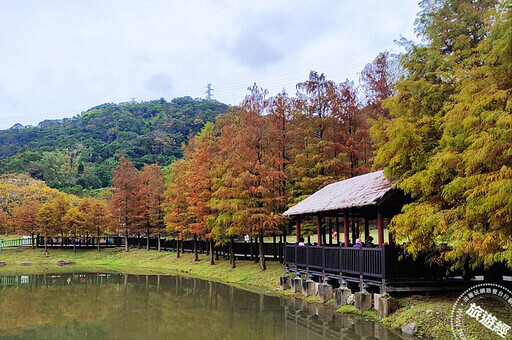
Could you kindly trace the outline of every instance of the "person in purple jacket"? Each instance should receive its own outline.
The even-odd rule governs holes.
[[[358,238],[357,238],[355,243],[353,247],[356,248],[362,248],[362,240]]]

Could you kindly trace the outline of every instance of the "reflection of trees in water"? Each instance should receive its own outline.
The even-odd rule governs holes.
[[[325,339],[340,338],[340,334],[356,336],[362,329],[370,339],[375,333],[372,323],[358,321],[345,328],[341,327],[342,322],[348,322],[346,317],[335,316],[332,309],[324,308],[321,314],[315,305],[306,303],[302,300],[272,297],[251,293],[218,283],[183,277],[156,276],[114,275],[107,276],[100,274],[74,275],[30,276],[15,287],[4,286],[0,295],[0,330],[2,334],[31,338],[67,338],[71,337],[86,338],[101,338],[113,336],[117,338],[165,338],[196,339],[284,339],[321,338]]]

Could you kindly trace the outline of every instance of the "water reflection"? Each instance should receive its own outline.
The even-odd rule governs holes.
[[[300,299],[267,296],[249,292],[218,283],[185,277],[99,274],[79,274],[0,277],[0,338],[5,339],[29,338],[34,339],[60,339],[67,338],[90,339],[138,339],[142,338],[155,339],[171,338],[184,339],[399,339],[397,335],[388,331],[379,324],[336,314],[332,308],[308,303]]]

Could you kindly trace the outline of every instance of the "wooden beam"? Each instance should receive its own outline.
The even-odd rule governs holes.
[[[345,247],[348,247],[349,245],[349,235],[348,218],[348,214],[344,214],[344,239]]]
[[[321,217],[319,216],[317,216],[317,238],[318,246],[320,246],[322,245],[322,241],[321,222]]]
[[[377,209],[378,209],[377,227],[378,229],[378,245],[381,249],[384,243],[384,234],[383,227],[384,229],[383,222],[383,215],[382,206],[379,205]]]

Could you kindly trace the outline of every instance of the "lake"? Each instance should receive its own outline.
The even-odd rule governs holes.
[[[357,318],[335,314],[332,308],[306,302],[300,299],[270,296],[250,292],[223,284],[192,278],[173,276],[106,274],[88,274],[9,276],[0,277],[0,339],[212,339],[402,339],[399,335],[389,331],[379,324]]]

